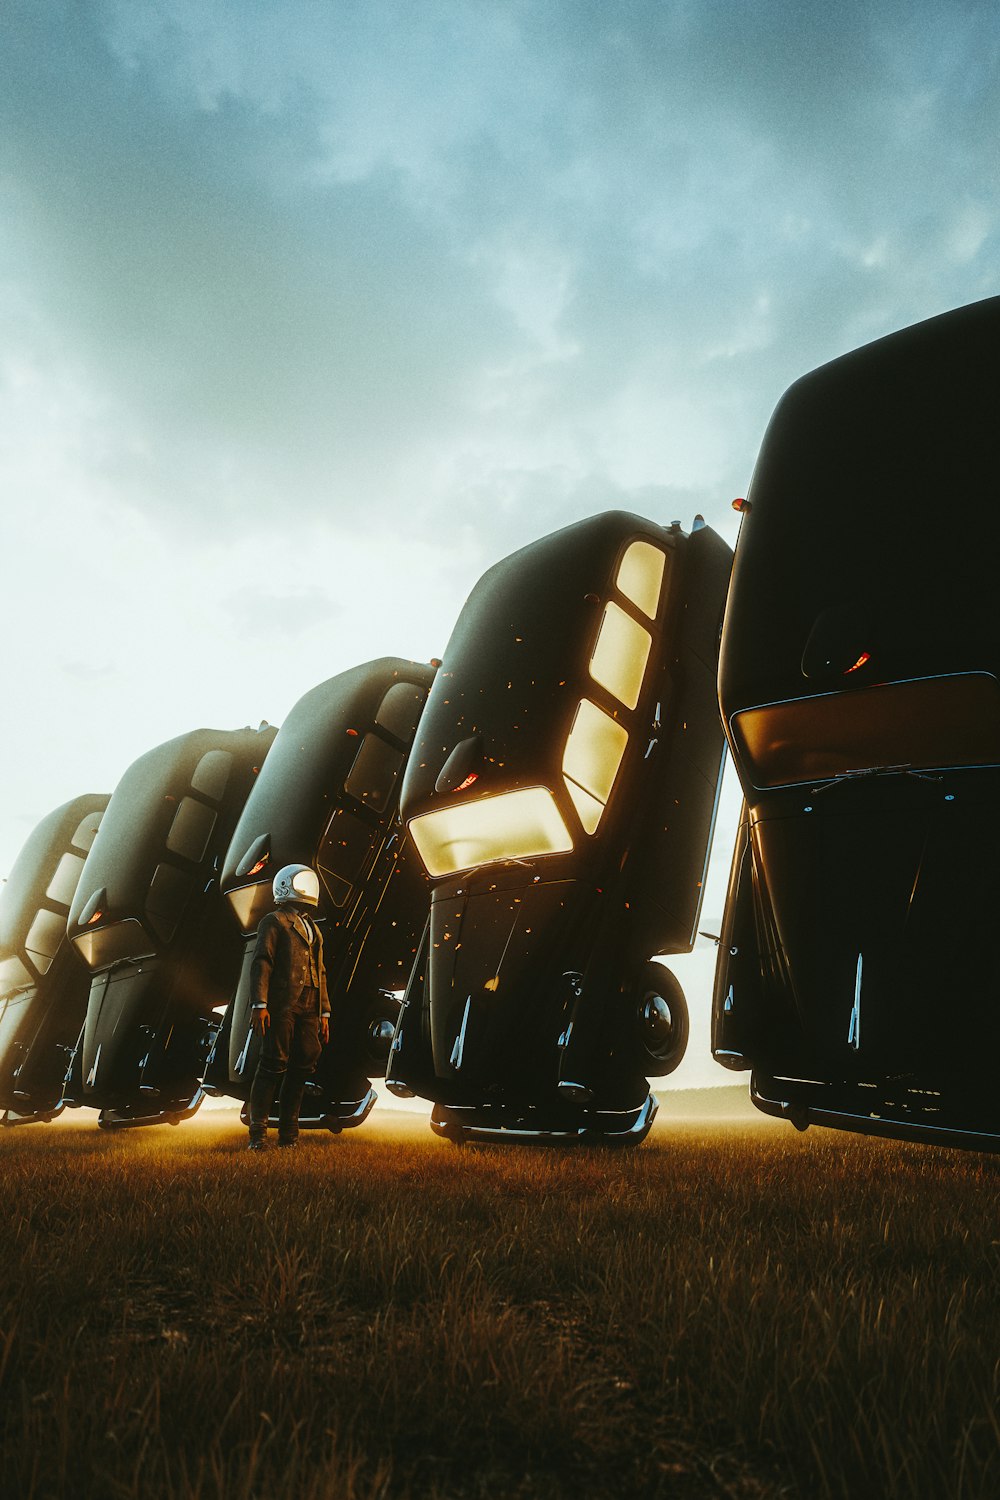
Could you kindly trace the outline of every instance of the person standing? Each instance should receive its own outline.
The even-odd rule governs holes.
[[[249,1150],[264,1150],[269,1119],[277,1093],[278,1109],[278,1146],[289,1147],[297,1145],[299,1113],[306,1081],[314,1070],[323,1045],[328,1041],[330,1008],[325,973],[322,936],[310,910],[319,906],[319,876],[306,865],[287,865],[277,872],[271,885],[276,909],[262,918],[251,963],[252,1024],[262,1043],[260,1057],[249,1095]]]

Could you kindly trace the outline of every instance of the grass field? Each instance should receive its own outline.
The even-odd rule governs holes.
[[[234,1119],[220,1114],[182,1126],[109,1137],[77,1124],[17,1129],[0,1136],[5,1231],[0,1349],[0,1443],[4,1495],[94,1500],[373,1500],[377,1497],[863,1497],[1000,1496],[1000,1227],[998,1162],[989,1157],[753,1123],[661,1120],[646,1146],[629,1154],[445,1147],[410,1117],[387,1115],[353,1137],[310,1139],[296,1152],[248,1156]]]

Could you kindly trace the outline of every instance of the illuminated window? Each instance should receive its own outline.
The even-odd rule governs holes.
[[[264,914],[273,909],[272,882],[268,880],[228,892],[227,898],[243,933],[250,933],[255,930]]]
[[[593,835],[596,831],[604,810],[604,803],[585,791],[573,781],[564,776],[565,784],[586,832]]]
[[[191,778],[191,789],[219,803],[224,795],[231,769],[233,757],[229,751],[213,750],[202,756]]]
[[[37,912],[25,940],[26,951],[40,973],[45,974],[50,966],[60,943],[66,932],[66,918],[44,909]]]
[[[645,541],[635,541],[629,545],[622,558],[615,581],[617,589],[650,619],[655,619],[660,598],[666,559],[665,553],[659,548]]]
[[[84,863],[84,858],[68,853],[62,856],[46,891],[46,897],[55,903],[68,908],[73,899]]]
[[[426,699],[426,690],[412,683],[398,682],[389,688],[382,701],[375,720],[376,724],[404,742],[410,742]]]
[[[605,607],[590,665],[590,676],[629,708],[636,708],[651,647],[651,637],[648,631],[628,615],[615,603],[609,602]]]
[[[550,791],[540,787],[515,791],[460,804],[413,818],[407,826],[430,876],[439,877],[500,860],[523,859],[572,850],[573,842]]]
[[[628,740],[625,728],[588,699],[582,699],[567,741],[562,764],[563,775],[603,805],[608,801]]]
[[[184,797],[178,806],[166,842],[167,849],[185,859],[197,863],[203,859],[218,815],[211,809],[190,797]]]

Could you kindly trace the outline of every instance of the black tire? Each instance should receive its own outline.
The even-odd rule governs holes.
[[[646,1077],[663,1077],[673,1072],[684,1058],[689,1036],[689,1012],[681,985],[671,970],[656,962],[649,962],[642,968],[636,988],[635,1023],[641,1069]]]

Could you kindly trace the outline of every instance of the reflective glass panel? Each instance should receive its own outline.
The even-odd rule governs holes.
[[[87,966],[93,970],[105,968],[116,962],[126,959],[136,959],[152,955],[156,952],[156,943],[137,920],[130,918],[107,926],[82,933],[73,939],[74,944]]]
[[[572,850],[573,843],[550,791],[544,788],[531,788],[460,804],[414,818],[407,825],[430,876],[441,876],[499,860],[522,859]]]
[[[221,801],[224,795],[232,764],[232,753],[221,750],[213,750],[206,753],[199,762],[191,779],[191,788],[217,802]]]
[[[565,784],[585,831],[589,834],[595,833],[604,811],[604,804],[580,787],[568,777],[564,777]]]
[[[228,892],[227,898],[243,933],[249,933],[255,930],[264,914],[273,909],[272,889],[271,880],[261,882]]]
[[[92,846],[98,830],[103,813],[98,810],[86,815],[72,836],[70,841],[74,847],[88,852]]]
[[[755,785],[762,788],[822,780],[866,771],[940,768],[1000,764],[1000,688],[992,675],[972,673],[890,684],[759,707],[734,714],[732,721],[733,734]]]
[[[349,897],[351,889],[371,851],[377,832],[353,814],[339,808],[333,815],[317,855],[317,867],[321,879],[335,905],[343,905]]]
[[[203,859],[217,818],[215,811],[192,798],[184,797],[178,806],[166,842],[167,849],[183,858],[196,863]]]
[[[426,699],[426,690],[411,683],[399,682],[389,688],[382,701],[375,722],[397,738],[407,743],[411,740]]]
[[[611,793],[628,740],[626,729],[591,701],[582,699],[567,741],[562,768],[564,774],[601,802],[606,803]]]
[[[403,755],[375,734],[365,735],[350,772],[345,782],[345,791],[356,800],[379,812],[383,811],[388,804],[397,777],[403,763]]]
[[[46,891],[47,899],[68,908],[73,899],[85,861],[82,857],[67,853],[62,856]]]
[[[590,665],[590,676],[630,709],[637,705],[651,646],[651,636],[647,630],[613,602],[608,602],[605,607]]]
[[[46,973],[66,932],[66,917],[41,908],[37,913],[28,932],[25,942],[26,951],[40,973]]]
[[[666,555],[663,550],[645,541],[637,540],[629,545],[622,558],[616,579],[616,586],[620,592],[641,610],[649,619],[655,619],[659,602],[666,559]]]
[[[194,887],[194,880],[191,875],[171,865],[161,863],[156,867],[145,902],[145,909],[150,925],[159,938],[165,942],[172,940],[186,903]]]
[[[0,962],[0,996],[4,996],[31,983],[33,977],[21,961],[16,956],[12,955]]]

